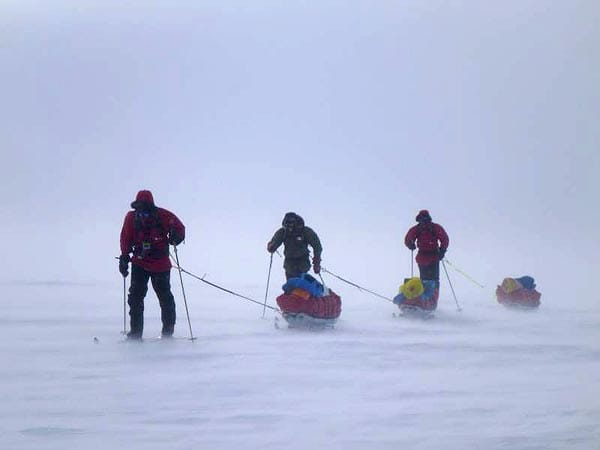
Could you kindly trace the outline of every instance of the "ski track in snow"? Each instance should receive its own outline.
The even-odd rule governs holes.
[[[600,449],[600,314],[597,309],[571,311],[552,305],[553,299],[542,297],[542,308],[534,312],[508,310],[488,299],[468,298],[462,301],[463,312],[457,312],[450,297],[443,295],[434,320],[394,318],[397,308],[350,289],[343,294],[343,315],[334,330],[312,331],[288,329],[282,318],[275,330],[272,311],[264,321],[261,307],[190,283],[188,297],[195,342],[184,339],[124,342],[122,336],[122,300],[118,289],[106,291],[105,286],[22,286],[10,288],[0,322],[7,337],[0,345],[3,357],[0,441],[5,449],[284,449],[470,449]],[[158,303],[152,292],[146,299],[146,338],[155,337],[160,331]],[[181,296],[176,292],[178,310],[177,337],[190,337]],[[261,298],[260,287],[248,294]]]

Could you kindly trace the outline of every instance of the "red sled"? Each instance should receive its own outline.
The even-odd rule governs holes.
[[[397,304],[403,315],[412,316],[430,316],[437,308],[439,293],[439,288],[435,280],[420,280],[423,284],[423,293],[413,298],[409,298],[404,295],[401,288],[400,293],[393,299],[393,303]],[[405,284],[411,280],[409,279],[405,279]]]
[[[302,289],[295,289],[290,292],[282,294],[276,299],[278,305],[284,315],[290,315],[303,314],[318,319],[337,319],[341,313],[341,298],[330,289],[327,295],[319,297],[315,297],[311,295],[306,291]]]
[[[524,288],[516,290],[510,293],[507,293],[498,285],[496,292],[497,301],[505,306],[527,309],[537,308],[540,304],[541,293],[534,289],[526,289]]]
[[[400,310],[407,309],[413,309],[417,308],[424,311],[433,311],[437,309],[438,300],[439,296],[439,289],[435,288],[431,297],[427,299],[423,299],[422,296],[418,296],[412,299],[404,298],[399,306]]]

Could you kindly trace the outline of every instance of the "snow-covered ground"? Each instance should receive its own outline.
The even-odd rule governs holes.
[[[542,307],[536,312],[510,311],[496,304],[491,294],[459,299],[464,310],[458,313],[448,290],[443,289],[437,318],[425,322],[391,317],[395,306],[332,281],[332,288],[343,295],[343,314],[335,330],[318,332],[274,328],[272,312],[263,321],[261,307],[228,295],[186,277],[189,308],[196,342],[183,339],[135,343],[122,341],[123,307],[121,286],[106,284],[36,284],[4,285],[1,354],[0,442],[3,449],[338,449],[600,449],[600,314],[598,310],[572,309],[573,300],[564,306],[542,288]],[[148,294],[145,336],[156,336],[160,329],[158,304],[153,293]],[[178,309],[177,335],[184,338],[189,332],[180,291],[174,287]],[[261,300],[264,287],[239,285],[238,291]],[[273,283],[272,294],[277,294],[277,282]]]

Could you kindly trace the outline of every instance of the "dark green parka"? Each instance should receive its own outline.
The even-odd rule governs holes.
[[[295,233],[289,234],[283,227],[276,231],[269,243],[269,248],[274,251],[281,246],[282,242],[284,245],[284,255],[286,259],[300,259],[304,258],[308,259],[310,253],[308,247],[309,245],[313,248],[314,258],[321,259],[322,247],[318,236],[314,230],[305,225],[302,229]]]
[[[290,232],[283,227],[277,230],[269,242],[267,247],[270,252],[274,252],[284,243],[284,266],[287,277],[297,276],[301,273],[309,272],[311,266],[309,258],[310,253],[308,248],[309,244],[313,250],[313,264],[316,262],[319,266],[321,260],[322,246],[319,238],[315,231],[309,227],[304,225],[303,221],[299,216],[295,216],[300,220],[300,226]]]

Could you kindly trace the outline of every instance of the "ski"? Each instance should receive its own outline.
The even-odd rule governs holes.
[[[195,337],[192,339],[188,337],[178,336],[162,337],[164,336],[157,336],[153,337],[144,337],[140,339],[132,339],[125,337],[123,337],[117,341],[120,343],[134,343],[132,344],[141,343],[161,342],[178,341],[194,341],[198,338]],[[93,341],[96,344],[102,343],[100,339],[94,336]]]
[[[435,318],[434,311],[424,310],[420,308],[414,307],[403,307],[400,313],[392,313],[394,318],[402,318],[413,319],[428,320]]]
[[[337,318],[333,319],[317,318],[311,316],[303,313],[290,314],[288,313],[283,313],[284,318],[288,324],[288,328],[301,329],[314,330],[316,331],[328,329],[334,329]]]

